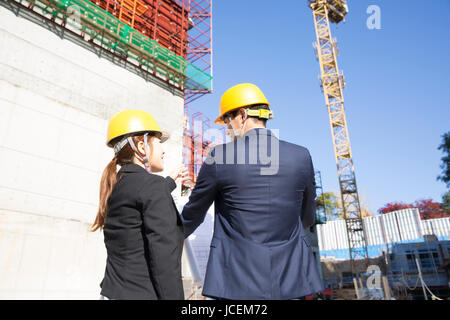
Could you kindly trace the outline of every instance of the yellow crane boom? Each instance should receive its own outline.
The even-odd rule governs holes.
[[[339,70],[337,60],[338,53],[336,40],[332,38],[330,26],[330,22],[337,24],[345,19],[348,8],[345,0],[309,0],[309,4],[313,12],[317,41],[314,45],[316,56],[320,63],[321,75],[320,81],[328,111],[335,154],[342,202],[348,237],[349,251],[353,271],[355,275],[354,260],[360,258],[366,259],[368,257],[365,231],[362,223],[360,204],[357,188],[344,106],[343,90],[345,86],[343,74]]]

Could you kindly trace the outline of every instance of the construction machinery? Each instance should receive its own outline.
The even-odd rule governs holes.
[[[308,0],[309,5],[313,12],[314,21],[317,40],[313,45],[321,69],[320,85],[324,95],[329,117],[337,167],[340,190],[347,232],[349,247],[349,254],[352,266],[352,271],[355,275],[354,259],[368,259],[366,236],[361,216],[361,212],[350,143],[344,105],[343,90],[345,86],[343,73],[339,70],[337,61],[338,51],[336,39],[332,38],[330,23],[337,24],[345,20],[348,9],[346,0]]]

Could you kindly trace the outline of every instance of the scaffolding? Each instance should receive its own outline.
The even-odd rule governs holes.
[[[205,159],[212,147],[225,142],[225,137],[223,128],[216,129],[214,132],[207,132],[212,129],[211,120],[201,112],[198,111],[189,106],[185,106],[183,145],[183,160],[188,169],[189,176],[191,177],[191,181],[187,185],[191,187],[196,183],[197,177],[201,167]],[[211,140],[214,135],[215,141]]]
[[[47,21],[56,25],[103,49],[149,73],[154,76],[181,90],[211,90],[212,76],[204,72],[197,67],[188,62],[181,56],[162,46],[155,40],[135,29],[127,23],[134,25],[138,23],[138,18],[144,9],[135,1],[133,20],[129,21],[125,14],[119,15],[123,21],[120,20],[111,13],[87,0],[7,0],[12,4],[42,17]],[[103,2],[108,4],[105,8],[114,9],[112,3]]]
[[[212,80],[211,87],[200,89],[193,86],[187,86],[184,91],[185,105],[185,121],[183,143],[183,161],[187,165],[189,174],[192,180],[185,185],[192,187],[195,183],[202,164],[211,147],[215,144],[223,143],[224,139],[220,139],[214,143],[206,139],[205,133],[212,128],[210,119],[203,114],[192,107],[193,102],[207,94],[212,93]],[[188,18],[190,25],[187,35],[187,60],[189,64],[195,66],[204,73],[201,75],[206,75],[212,79],[213,75],[212,25],[212,0],[177,0],[177,2],[187,7],[188,14]],[[208,78],[198,80],[208,81]]]
[[[175,1],[161,0],[88,0],[108,12],[136,30],[154,40],[160,45],[168,49],[172,52],[186,59],[187,34],[188,28],[193,26],[189,23],[187,9],[183,2],[179,3]]]
[[[213,13],[212,8],[213,4],[213,0],[177,0],[178,2],[182,2],[187,6],[189,14],[189,19],[191,26],[188,32],[187,37],[188,42],[187,49],[187,60],[192,66],[196,66],[202,73],[197,75],[197,81],[202,81],[207,82],[209,78],[213,78],[213,42],[212,25]],[[210,81],[211,85],[207,88],[197,88],[194,86],[187,86],[185,90],[185,105],[189,105],[194,101],[200,98],[206,94],[210,94],[213,90],[212,81]],[[199,79],[203,76],[207,77],[204,79]]]
[[[321,199],[322,203],[320,205],[316,205],[316,224],[322,224],[326,223],[327,219],[327,210],[325,202],[323,196],[323,191],[321,173],[320,171],[315,171],[316,192],[317,195],[316,200],[317,202],[317,199]]]

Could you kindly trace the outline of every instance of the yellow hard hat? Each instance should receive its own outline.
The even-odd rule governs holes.
[[[266,98],[260,89],[256,85],[249,83],[243,83],[234,86],[228,89],[222,96],[220,101],[219,112],[219,117],[215,120],[215,124],[221,125],[225,125],[223,118],[224,115],[229,112],[243,107],[254,105],[263,104],[268,106],[270,105]]]
[[[125,110],[114,115],[109,122],[107,132],[107,139],[106,144],[110,147],[114,147],[112,142],[117,142],[119,137],[122,137],[126,135],[135,133],[136,134],[140,133],[144,134],[148,132],[154,132],[159,133],[161,141],[162,142],[166,141],[169,137],[167,133],[162,131],[154,118],[150,113],[140,110]]]

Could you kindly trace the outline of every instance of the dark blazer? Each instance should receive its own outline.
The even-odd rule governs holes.
[[[270,130],[262,128],[249,130],[243,137],[227,144],[214,147],[201,167],[195,187],[182,213],[182,218],[186,237],[190,235],[202,222],[208,209],[213,202],[215,211],[214,230],[204,283],[203,295],[228,299],[293,299],[324,290],[309,240],[303,229],[314,224],[315,218],[315,186],[313,164],[309,153],[306,148],[277,139]],[[270,175],[263,175],[261,170],[271,167],[279,169]],[[264,160],[263,154],[272,156],[271,162]],[[245,145],[245,156],[237,150]],[[234,164],[227,161],[227,157],[234,160]]]
[[[154,174],[150,174],[143,168],[135,164],[125,164],[118,173],[118,182],[114,187],[108,203],[108,207],[104,229],[104,240],[107,251],[107,260],[104,278],[101,284],[101,294],[110,299],[184,299],[181,271],[181,258],[183,246],[183,227],[177,210],[170,193],[176,186],[175,182],[169,177],[165,178]]]

